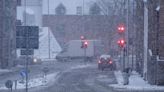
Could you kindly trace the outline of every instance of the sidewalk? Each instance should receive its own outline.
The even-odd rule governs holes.
[[[110,87],[114,89],[112,90],[123,91],[127,91],[125,92],[129,91],[131,92],[135,91],[140,92],[146,92],[144,91],[151,92],[164,92],[164,86],[160,86],[152,85],[149,84],[145,81],[143,79],[139,74],[134,71],[132,72],[129,78],[129,85],[123,85],[123,77],[121,72],[119,71],[115,71],[115,74],[118,84],[114,84],[108,85]]]

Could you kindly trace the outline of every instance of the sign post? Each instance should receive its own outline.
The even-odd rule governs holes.
[[[42,71],[43,71],[44,75],[44,80],[46,84],[46,82],[47,73],[49,72],[49,68],[48,67],[44,67]]]
[[[11,89],[11,92],[12,92],[13,82],[11,80],[7,80],[5,84],[6,88]]]
[[[37,26],[17,26],[16,29],[17,29],[16,32],[16,48],[20,49],[24,49],[25,50],[20,52],[22,52],[22,54],[26,55],[26,63],[25,67],[26,71],[26,92],[28,92],[28,71],[27,73],[28,69],[28,58],[29,56],[27,55],[30,55],[34,52],[30,50],[37,49],[39,48],[39,27]]]

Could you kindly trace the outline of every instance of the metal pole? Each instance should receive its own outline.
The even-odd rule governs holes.
[[[132,39],[132,71],[134,68],[134,39]],[[133,9],[133,19],[132,17],[133,25],[132,23],[133,31],[134,34],[134,0],[133,1],[133,7],[132,5]]]
[[[85,54],[84,52],[85,56],[85,63],[87,59],[86,56],[86,48],[84,48]]]
[[[129,0],[127,0],[127,22],[126,20],[127,24],[126,22],[127,28],[127,65],[129,68]]]
[[[160,56],[159,55],[159,25],[160,25],[159,21],[160,23],[159,18],[159,11],[157,11],[157,27],[156,40],[156,55],[157,53],[156,57]],[[158,62],[156,58],[156,85],[158,85]],[[160,2],[159,0],[159,4],[160,6]]]
[[[48,26],[48,47],[49,59],[51,58],[51,52],[50,54],[51,48],[51,46],[50,41],[51,43],[50,38],[50,31]],[[48,1],[48,16],[49,14],[49,0]]]
[[[26,92],[28,92],[28,53],[26,55],[26,63],[25,67],[26,73],[26,90],[25,88]],[[26,47],[27,53],[29,49],[28,46],[28,35],[29,37],[28,33],[26,36],[27,36],[26,45]],[[25,3],[25,19],[24,22],[25,20],[25,25],[26,27],[26,0],[25,0],[24,5]],[[26,29],[27,28],[25,28],[25,29]]]
[[[123,71],[125,68],[125,46],[123,49]]]

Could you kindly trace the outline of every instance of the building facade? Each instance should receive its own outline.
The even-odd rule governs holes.
[[[140,74],[144,77],[144,79],[148,81],[148,83],[152,84],[153,85],[164,85],[164,78],[163,80],[164,74],[164,48],[164,42],[163,44],[164,38],[164,17],[163,18],[164,12],[164,1],[162,0],[145,0],[147,1],[138,0],[136,4],[137,4],[136,11],[136,15],[141,17],[140,18],[136,20],[138,30],[137,35],[140,37],[136,39],[138,40],[138,41],[136,45],[137,60],[138,64],[135,66],[138,66],[137,69]],[[148,56],[145,56],[146,55]]]
[[[101,48],[107,53],[108,53],[112,50],[110,49],[114,49],[116,50],[118,46],[117,45],[117,41],[116,34],[117,36],[117,31],[113,30],[110,24],[111,22],[111,17],[102,15],[97,15],[93,16],[87,15],[83,16],[79,15],[64,15],[60,16],[54,15],[44,15],[43,18],[43,26],[45,27],[49,27],[52,32],[60,45],[63,48],[66,43],[71,40],[80,40],[81,35],[82,36],[84,36],[88,39],[95,40],[100,40],[102,41],[102,45],[106,48]]]
[[[16,10],[17,0],[0,0],[0,43],[1,41],[0,48],[0,68],[6,68],[14,65],[14,61],[16,54],[15,39],[16,27]]]

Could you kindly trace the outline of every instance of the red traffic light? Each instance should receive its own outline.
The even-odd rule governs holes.
[[[117,42],[117,44],[120,44],[121,43],[119,39]]]
[[[118,31],[119,33],[123,33],[125,31],[125,27],[122,25],[120,26],[118,26]]]
[[[86,45],[88,45],[88,42],[86,41],[83,43]]]
[[[125,47],[126,41],[123,39],[121,39],[117,41],[118,46],[121,47]]]
[[[87,48],[88,46],[88,41],[83,41],[82,44],[81,48]]]
[[[81,36],[80,39],[83,40],[86,38],[83,36]]]
[[[121,39],[120,42],[121,44],[125,44],[125,40]]]

